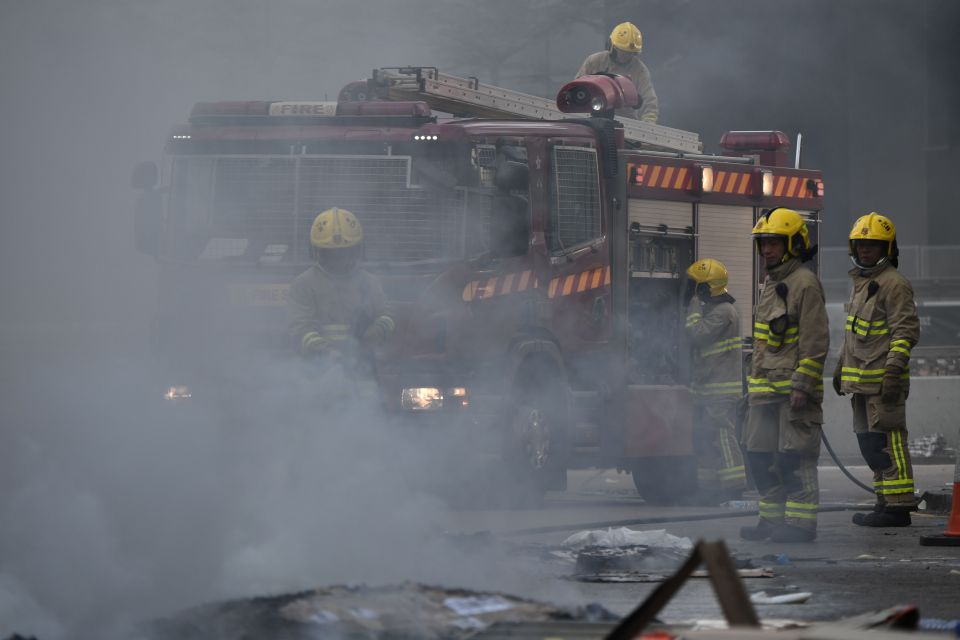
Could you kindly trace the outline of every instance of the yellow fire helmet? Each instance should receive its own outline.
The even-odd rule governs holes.
[[[687,276],[698,284],[708,284],[710,295],[714,297],[722,295],[728,292],[726,288],[728,281],[728,273],[726,268],[720,261],[710,258],[704,258],[690,265],[686,272]]]
[[[639,29],[631,22],[623,22],[614,27],[610,35],[610,41],[612,46],[623,51],[633,53],[639,53],[642,49],[642,35]]]
[[[890,219],[876,212],[872,212],[859,218],[854,224],[850,232],[848,245],[849,249],[849,255],[855,256],[855,247],[854,243],[858,240],[876,240],[886,242],[887,257],[896,257],[896,227]]]
[[[759,239],[771,237],[781,237],[786,240],[787,252],[784,256],[785,261],[788,255],[796,257],[810,249],[810,241],[807,227],[802,217],[796,211],[785,208],[776,208],[761,216],[752,230],[752,234],[759,244]]]
[[[317,216],[312,224],[310,231],[310,241],[312,246],[321,249],[338,249],[358,246],[363,241],[363,233],[361,224],[354,214],[347,210],[335,207],[324,211]]]

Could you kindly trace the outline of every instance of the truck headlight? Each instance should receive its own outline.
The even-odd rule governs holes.
[[[164,394],[164,399],[169,401],[184,400],[192,397],[192,393],[187,386],[179,385],[181,386],[172,386],[167,389]]]
[[[440,389],[436,388],[408,388],[402,390],[401,399],[401,405],[403,409],[410,410],[434,410],[443,408],[443,395]]]
[[[452,405],[453,406],[458,406],[462,408],[468,407],[469,405],[468,390],[464,387],[455,387],[447,389],[446,396]]]

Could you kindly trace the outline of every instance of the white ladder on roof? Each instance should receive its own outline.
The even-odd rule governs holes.
[[[571,117],[557,109],[553,101],[528,94],[481,83],[475,78],[465,78],[443,73],[432,67],[388,67],[374,70],[374,81],[386,86],[390,99],[424,101],[433,108],[450,113],[476,117],[560,120]],[[698,154],[702,153],[703,147],[698,134],[624,117],[617,116],[616,120],[623,125],[625,140],[652,148]]]

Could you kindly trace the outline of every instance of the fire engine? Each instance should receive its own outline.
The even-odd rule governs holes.
[[[565,487],[566,469],[584,465],[631,471],[637,490],[648,500],[663,501],[695,485],[687,354],[683,337],[685,269],[699,257],[713,257],[726,264],[746,340],[761,273],[749,232],[763,210],[782,205],[802,212],[815,236],[824,194],[821,172],[790,166],[788,137],[777,131],[728,132],[721,138],[722,155],[705,154],[697,134],[612,115],[635,100],[635,88],[620,76],[586,76],[562,87],[555,102],[421,67],[376,69],[369,80],[345,86],[336,103],[263,101],[196,103],[187,123],[171,131],[162,166],[143,162],[134,169],[133,185],[142,190],[137,213],[137,246],[158,260],[160,287],[155,342],[174,364],[168,399],[203,396],[202,381],[216,372],[216,360],[191,358],[229,335],[268,349],[284,349],[285,295],[292,278],[310,263],[308,233],[315,214],[333,206],[351,210],[365,230],[363,266],[381,278],[398,322],[393,342],[376,357],[376,381],[384,408],[400,422],[418,423],[424,428],[496,433],[500,455],[521,483],[538,491]]]

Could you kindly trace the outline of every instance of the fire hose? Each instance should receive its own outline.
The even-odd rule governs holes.
[[[832,459],[844,475],[855,484],[869,493],[874,494],[875,492],[872,488],[855,478],[841,462],[829,442],[825,434],[821,429],[821,439]]]

